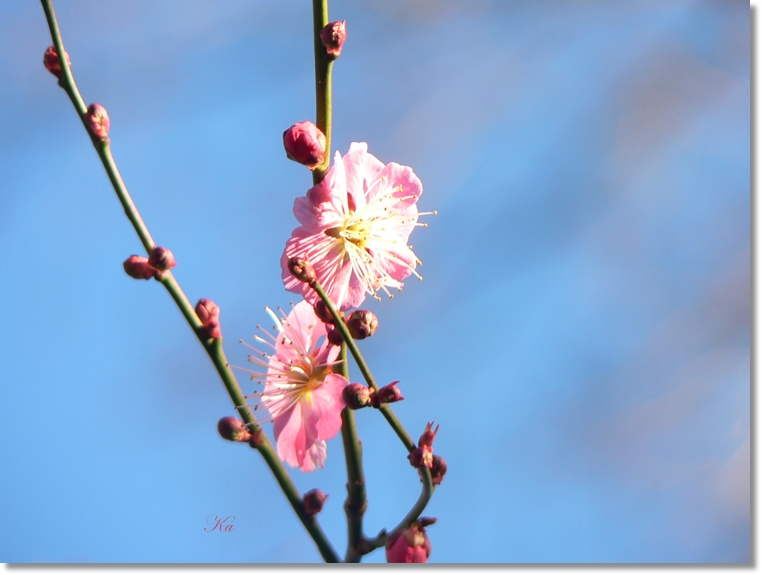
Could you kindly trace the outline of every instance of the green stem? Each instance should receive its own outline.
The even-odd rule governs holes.
[[[362,459],[362,444],[358,437],[354,413],[350,408],[344,408],[341,413],[342,423],[341,431],[345,454],[347,473],[347,489],[348,495],[344,505],[348,527],[348,546],[344,562],[359,562],[363,554],[359,544],[363,539],[363,516],[367,507],[366,490]],[[339,371],[345,378],[349,379],[346,345],[342,345],[339,357],[340,364]]]
[[[190,302],[171,272],[167,271],[157,278],[168,291],[211,359],[237,410],[251,431],[259,435],[257,449],[266,461],[287,498],[307,530],[312,537],[326,562],[341,562],[340,558],[332,547],[316,519],[305,512],[302,498],[268,439],[257,422],[231,369],[223,351],[221,339],[213,339],[209,337]],[[147,252],[155,245],[121,177],[111,154],[109,141],[94,138],[84,119],[86,108],[64,56],[63,44],[51,0],[41,0],[51,34],[62,68],[61,85],[67,93],[85,125],[120,201]]]
[[[349,349],[366,381],[377,392],[379,388],[376,382],[345,323],[318,281],[314,280],[310,285],[325,304],[334,320],[334,326],[341,334],[344,340],[343,349],[345,345]],[[396,532],[405,527],[420,516],[428,503],[433,492],[432,477],[427,467],[420,468],[423,483],[421,495],[410,511],[400,523],[392,532]],[[379,409],[403,443],[409,452],[415,449],[416,445],[390,407],[386,404],[382,404]]]
[[[313,170],[313,183],[317,185],[324,177],[330,164],[331,154],[332,110],[332,72],[333,60],[328,54],[320,38],[320,32],[328,23],[328,0],[313,0],[313,31],[315,63],[316,113],[316,125],[324,132],[326,139],[325,147],[326,153],[323,163]]]
[[[335,327],[341,334],[347,347],[355,360],[365,380],[374,390],[378,391],[379,387],[349,331],[332,302],[325,292],[317,280],[312,287],[318,295],[324,302],[329,310],[334,320]],[[379,407],[379,411],[381,412],[407,449],[411,451],[417,446],[396,416],[391,408],[388,405],[384,404]]]

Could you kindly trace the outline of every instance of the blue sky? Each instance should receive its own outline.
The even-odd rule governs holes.
[[[334,73],[334,146],[344,153],[352,141],[366,141],[379,160],[412,166],[425,185],[419,207],[440,212],[411,237],[425,281],[410,281],[395,300],[369,303],[381,327],[362,347],[379,382],[398,380],[406,398],[395,410],[415,437],[431,419],[442,424],[435,446],[450,466],[426,513],[440,518],[430,529],[433,562],[747,562],[750,558],[750,135],[749,11],[743,2],[566,2],[336,1],[330,3],[332,19],[347,19],[348,40]],[[16,1],[0,5],[0,245],[5,258],[5,329],[0,334],[1,506],[9,520],[0,523],[0,561],[18,562],[312,562],[320,557],[255,451],[219,439],[215,422],[233,410],[211,364],[161,285],[127,279],[120,263],[141,248],[70,103],[40,62],[50,38],[38,3]],[[54,5],[84,100],[102,103],[110,112],[112,149],[128,186],[157,243],[171,247],[179,263],[174,273],[192,301],[206,296],[219,303],[230,363],[245,365],[246,349],[235,343],[268,319],[263,306],[285,306],[295,298],[281,287],[279,257],[293,227],[292,201],[311,186],[308,171],[285,158],[280,135],[291,123],[314,118],[311,12],[305,2],[112,1],[58,0]],[[417,497],[419,484],[396,437],[376,412],[357,412],[369,492],[366,532],[395,525]],[[339,551],[345,549],[343,454],[336,438],[324,471],[292,474],[302,492],[317,486],[331,495],[320,520]],[[209,514],[237,516],[232,533],[203,533]],[[384,561],[380,550],[365,560]]]

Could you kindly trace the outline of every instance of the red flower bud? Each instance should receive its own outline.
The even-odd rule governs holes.
[[[149,255],[149,259],[148,260],[149,264],[161,272],[166,271],[176,266],[177,264],[171,251],[165,247],[155,246]]]
[[[328,308],[323,300],[318,300],[314,306],[315,313],[319,319],[328,325],[334,324],[334,320]],[[340,317],[343,317],[343,312],[339,311]]]
[[[60,78],[62,74],[61,62],[54,46],[49,46],[44,53],[43,62],[46,69],[52,74],[58,78]],[[70,67],[71,63],[68,53],[65,52],[66,61]]]
[[[408,458],[412,466],[418,468],[424,467],[431,468],[433,465],[433,451],[431,447],[426,445],[422,445],[414,449],[409,453]]]
[[[425,526],[434,522],[435,518],[422,518],[412,523],[410,527],[404,529],[400,532],[390,534],[386,543],[386,557],[388,563],[426,563],[431,553],[431,544],[425,530]]]
[[[344,341],[343,337],[339,331],[335,327],[331,325],[326,325],[326,336],[329,342],[333,345],[337,346],[341,345]]]
[[[317,277],[314,269],[308,261],[294,257],[291,257],[288,261],[289,270],[295,278],[302,282],[310,284],[316,281]]]
[[[329,55],[334,59],[338,58],[340,56],[341,50],[346,38],[346,28],[345,21],[336,21],[328,24],[321,30],[320,35],[321,41]]]
[[[218,432],[225,440],[240,442],[247,442],[250,440],[251,436],[245,426],[243,421],[231,416],[227,416],[220,419],[218,423]]]
[[[220,309],[212,300],[205,298],[201,298],[196,305],[195,310],[201,322],[209,335],[209,337],[217,339],[222,337],[221,332],[219,319]]]
[[[106,109],[99,104],[94,103],[89,106],[85,115],[85,120],[94,136],[102,140],[106,139],[108,135],[110,127],[110,119]]]
[[[372,402],[371,395],[372,390],[365,385],[358,383],[352,383],[343,388],[342,397],[346,406],[352,410],[356,410],[371,405]]]
[[[157,272],[148,262],[148,259],[144,257],[136,255],[133,255],[123,262],[123,266],[126,273],[131,277],[137,279],[149,279],[155,276]]]
[[[253,448],[257,448],[263,444],[264,444],[266,438],[263,431],[260,429],[251,434],[249,441],[249,445]]]
[[[322,164],[325,159],[325,153],[326,138],[323,132],[311,122],[307,121],[303,121],[293,125],[283,133],[283,140],[286,153],[288,158],[306,166],[311,170]]]
[[[396,381],[382,387],[374,394],[373,401],[374,407],[378,407],[384,403],[391,403],[405,399],[401,396],[401,391],[395,386],[400,381]]]
[[[443,457],[438,455],[434,455],[432,459],[432,465],[430,469],[433,484],[438,485],[442,483],[443,478],[447,471],[447,464]]]
[[[364,339],[373,335],[378,327],[378,319],[373,313],[367,310],[354,310],[348,317],[345,322],[352,337],[357,340]]]
[[[308,515],[313,516],[320,512],[322,510],[324,503],[329,496],[317,488],[309,491],[304,495],[303,500],[305,511]]]
[[[419,448],[420,447],[425,445],[431,447],[438,431],[439,425],[432,431],[433,422],[429,422],[426,426],[424,433],[420,436],[418,444]]]

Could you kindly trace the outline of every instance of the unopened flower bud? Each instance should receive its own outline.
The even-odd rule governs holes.
[[[62,74],[62,69],[60,60],[54,46],[50,45],[45,51],[43,59],[43,63],[46,69],[52,74],[58,78],[60,78]],[[68,53],[64,52],[67,63],[70,67],[71,63]]]
[[[263,431],[259,429],[252,433],[249,440],[249,445],[253,448],[257,448],[263,444],[264,444],[266,438]]]
[[[149,279],[155,276],[156,270],[148,262],[148,258],[136,255],[133,255],[123,262],[123,266],[126,273],[131,277],[137,279]]]
[[[396,381],[382,387],[374,394],[373,401],[374,407],[378,407],[382,404],[387,403],[391,403],[405,399],[401,396],[401,391],[396,386],[399,381]]]
[[[286,153],[288,158],[306,166],[311,170],[322,164],[325,159],[325,154],[326,138],[323,132],[311,122],[307,121],[303,121],[293,125],[283,133],[283,140]]]
[[[247,442],[250,440],[251,436],[244,424],[244,422],[232,416],[228,416],[220,419],[218,423],[218,432],[225,440],[240,442]]]
[[[418,446],[420,447],[425,445],[431,447],[438,431],[439,425],[434,429],[432,431],[433,422],[429,422],[426,426],[424,433],[420,437],[418,442]]]
[[[201,298],[196,305],[195,310],[201,322],[209,335],[209,337],[217,339],[222,337],[221,333],[219,317],[220,313],[220,308],[211,300],[207,298]]]
[[[433,465],[433,452],[432,447],[425,445],[414,448],[409,454],[408,458],[412,466],[417,468],[426,467],[430,469]]]
[[[166,271],[176,266],[177,264],[171,251],[165,247],[159,246],[155,246],[149,255],[148,263],[161,272]]]
[[[367,310],[354,310],[348,317],[345,322],[352,337],[357,340],[364,339],[373,335],[378,327],[378,319],[373,313]]]
[[[423,518],[414,522],[408,527],[399,532],[390,534],[386,543],[386,557],[388,563],[426,563],[431,553],[431,544],[425,530],[426,520],[431,518]]]
[[[313,516],[320,512],[322,510],[324,503],[329,496],[317,488],[309,491],[304,495],[303,500],[305,511],[308,515]]]
[[[337,21],[330,23],[323,28],[320,33],[321,41],[329,55],[334,59],[340,56],[341,50],[346,38],[346,28],[345,21]]]
[[[331,325],[326,325],[326,336],[328,341],[333,345],[337,346],[341,345],[344,341],[343,337],[339,331],[335,327]]]
[[[443,457],[438,455],[434,455],[432,459],[432,465],[430,469],[431,478],[434,485],[438,485],[442,483],[443,478],[447,471],[447,464]]]
[[[334,319],[328,308],[323,300],[318,300],[314,306],[314,311],[318,318],[326,324],[330,325],[334,324]],[[339,311],[339,315],[343,317],[343,312]]]
[[[87,123],[90,128],[93,135],[102,140],[107,138],[110,127],[110,118],[105,108],[99,104],[93,103],[88,108],[85,117]]]
[[[352,383],[346,386],[345,386],[342,392],[342,397],[347,407],[353,410],[361,409],[372,404],[371,393],[371,389],[365,385],[358,383]]]
[[[289,270],[294,277],[300,281],[306,283],[311,284],[316,281],[317,277],[314,269],[308,261],[296,257],[292,257],[288,261]]]

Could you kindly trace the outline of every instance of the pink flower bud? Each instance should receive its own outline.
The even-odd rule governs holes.
[[[346,38],[346,28],[345,21],[338,21],[330,23],[323,28],[320,33],[321,41],[329,55],[334,59],[339,57],[341,52],[342,47]]]
[[[155,246],[149,255],[148,263],[161,272],[166,271],[176,266],[177,264],[171,251],[165,247]]]
[[[300,281],[306,283],[311,284],[316,281],[317,277],[314,268],[305,260],[293,257],[288,260],[288,266],[289,270],[294,277]]]
[[[158,272],[148,263],[148,259],[144,257],[136,255],[133,255],[123,262],[123,266],[126,273],[131,277],[137,279],[149,279],[156,276],[154,275]]]
[[[343,388],[342,397],[346,406],[352,410],[356,410],[371,405],[372,402],[371,395],[372,390],[365,385],[358,383],[352,383]]]
[[[404,529],[400,532],[390,534],[386,543],[386,557],[388,563],[426,563],[431,553],[431,544],[425,530],[425,525],[433,523],[434,518],[422,518],[412,523],[410,527]]]
[[[432,431],[433,422],[429,422],[426,426],[424,433],[420,436],[418,444],[419,448],[420,447],[425,445],[431,447],[438,431],[439,425]]]
[[[401,396],[401,391],[396,386],[399,381],[396,381],[380,388],[374,395],[373,401],[374,407],[378,407],[382,404],[387,403],[391,403],[405,399]]]
[[[322,510],[324,503],[329,496],[317,488],[309,491],[304,495],[303,500],[305,511],[308,515],[313,516],[320,512]]]
[[[373,335],[378,327],[378,319],[373,313],[367,310],[354,310],[346,320],[346,324],[352,337],[357,340],[364,339]]]
[[[227,416],[220,419],[218,423],[218,432],[226,440],[238,442],[248,442],[251,438],[250,434],[246,428],[243,421],[231,416]]]
[[[107,138],[110,127],[110,119],[106,110],[106,109],[99,104],[93,103],[88,108],[85,117],[87,123],[94,136],[102,140]]]
[[[196,305],[195,310],[201,322],[209,335],[209,337],[217,339],[222,337],[221,332],[219,319],[220,309],[212,300],[205,298],[201,298]]]
[[[288,158],[306,166],[311,170],[322,164],[325,159],[325,153],[326,137],[320,129],[311,122],[307,121],[302,121],[292,126],[283,133],[283,137],[284,145]]]
[[[61,62],[54,46],[49,46],[44,53],[43,62],[46,69],[52,74],[58,78],[60,78],[62,74]],[[71,63],[68,53],[65,52],[66,61],[70,67]]]

